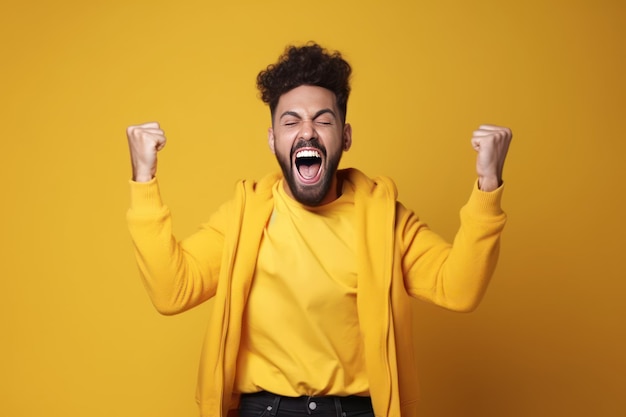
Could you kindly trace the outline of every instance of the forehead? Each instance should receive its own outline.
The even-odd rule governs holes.
[[[315,86],[304,85],[295,88],[280,96],[276,109],[276,113],[279,118],[284,111],[292,111],[306,113],[314,113],[321,109],[327,108],[337,111],[337,106],[336,97],[334,93],[326,88]]]

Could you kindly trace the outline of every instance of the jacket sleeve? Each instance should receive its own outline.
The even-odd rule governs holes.
[[[172,222],[170,210],[162,203],[157,180],[153,180],[147,183],[137,183],[130,180],[131,198],[130,208],[127,213],[127,221],[134,247],[134,251],[142,280],[154,305],[159,312],[166,315],[176,314],[187,310],[205,301],[214,295],[216,291],[224,241],[224,217],[228,211],[227,204],[214,214],[209,222],[204,225],[195,233],[185,240],[179,241],[172,235]]]
[[[467,204],[460,210],[460,227],[451,245],[435,233],[412,212],[398,204],[396,224],[396,238],[402,250],[402,265],[405,287],[410,295],[422,299],[451,310],[465,312],[474,310],[480,302],[485,292],[498,260],[501,233],[506,221],[506,216],[500,206],[502,187],[492,192],[484,192],[479,190],[476,183]]]

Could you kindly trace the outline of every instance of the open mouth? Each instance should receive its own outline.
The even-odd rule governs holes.
[[[303,182],[309,184],[317,182],[321,176],[322,156],[318,149],[302,149],[296,152],[295,157],[295,165],[300,178]]]

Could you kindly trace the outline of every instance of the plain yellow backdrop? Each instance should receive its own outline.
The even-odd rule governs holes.
[[[270,116],[254,90],[256,73],[277,58],[287,44],[315,40],[329,48],[341,50],[354,67],[353,92],[348,113],[355,141],[342,166],[357,166],[371,175],[389,175],[397,181],[401,200],[449,239],[458,225],[458,212],[474,182],[474,153],[469,144],[472,130],[483,122],[510,125],[515,135],[505,170],[505,208],[510,218],[504,237],[501,262],[482,306],[469,316],[414,303],[424,417],[619,416],[626,410],[626,275],[623,264],[626,230],[624,216],[626,89],[626,8],[623,1],[369,0],[298,2],[264,1],[3,1],[0,13],[0,191],[1,277],[0,415],[10,417],[60,416],[67,417],[190,417],[198,415],[193,396],[201,340],[210,306],[205,305],[177,317],[158,316],[140,284],[125,223],[130,170],[124,127],[149,120],[160,121],[170,140],[159,161],[159,176],[165,200],[174,212],[176,234],[188,235],[226,198],[239,178],[258,178],[277,166],[265,143]]]

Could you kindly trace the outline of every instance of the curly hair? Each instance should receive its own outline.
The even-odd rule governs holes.
[[[344,60],[339,52],[330,52],[313,42],[309,42],[302,47],[288,46],[275,64],[270,65],[257,75],[257,87],[260,91],[263,102],[269,105],[271,113],[273,118],[280,96],[301,85],[307,85],[323,87],[331,91],[335,94],[339,110],[344,124],[346,118],[348,97],[350,92],[349,80],[352,69],[348,62]]]

